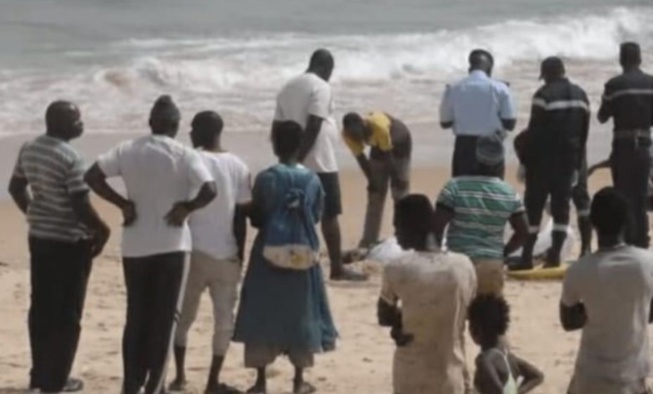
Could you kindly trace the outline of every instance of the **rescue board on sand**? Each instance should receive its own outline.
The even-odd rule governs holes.
[[[550,268],[537,267],[531,270],[517,271],[507,271],[507,277],[517,280],[559,280],[563,279],[565,274],[568,267],[572,262],[562,263],[560,267]]]

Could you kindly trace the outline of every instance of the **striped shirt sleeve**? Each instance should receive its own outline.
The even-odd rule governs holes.
[[[23,168],[21,163],[22,157],[24,150],[25,147],[23,146],[20,151],[13,171],[13,177],[23,179],[27,178]]]
[[[77,155],[73,160],[68,171],[66,175],[66,187],[69,194],[74,194],[76,193],[88,191],[88,187],[84,180],[84,175],[86,171],[86,167],[83,159],[81,156]]]
[[[439,195],[437,200],[437,204],[440,204],[446,207],[453,209],[455,208],[456,192],[455,184],[453,182],[449,182],[442,190]]]

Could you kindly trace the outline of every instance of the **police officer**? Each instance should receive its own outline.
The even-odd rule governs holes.
[[[642,60],[640,48],[637,43],[629,42],[621,45],[620,58],[623,73],[607,82],[606,85],[598,118],[601,123],[606,123],[610,118],[614,118],[614,134],[610,164],[614,184],[629,200],[634,220],[627,232],[626,241],[633,245],[645,248],[649,247],[647,204],[648,184],[651,160],[649,149],[651,142],[651,127],[653,123],[653,77],[644,73],[640,68]]]
[[[588,98],[583,89],[566,79],[564,64],[560,58],[550,57],[543,61],[541,67],[541,77],[546,84],[538,90],[533,99],[530,122],[527,130],[522,136],[520,158],[526,169],[526,182],[525,201],[529,222],[529,237],[523,249],[522,260],[513,270],[533,269],[533,251],[537,238],[546,201],[550,195],[552,216],[554,221],[552,236],[552,246],[547,253],[545,267],[559,266],[561,262],[561,250],[567,235],[573,186],[584,161],[585,150],[589,128],[590,114]]]
[[[447,129],[452,128],[456,137],[452,167],[452,177],[475,174],[477,168],[476,155],[476,143],[479,137],[513,130],[516,124],[513,100],[507,84],[491,78],[494,60],[491,54],[484,50],[478,49],[471,52],[469,56],[469,76],[446,88],[440,107],[440,120],[442,128]]]

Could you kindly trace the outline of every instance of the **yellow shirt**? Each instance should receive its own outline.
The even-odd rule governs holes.
[[[391,127],[392,121],[387,115],[382,112],[373,112],[365,117],[366,124],[370,127],[372,132],[370,138],[364,143],[355,141],[343,133],[343,138],[346,144],[354,155],[358,156],[364,153],[365,147],[367,145],[378,149],[384,152],[392,151],[393,147],[391,136]]]

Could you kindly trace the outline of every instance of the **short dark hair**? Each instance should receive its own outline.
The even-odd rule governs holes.
[[[428,197],[422,194],[411,194],[397,201],[395,206],[394,219],[394,226],[407,229],[413,232],[424,234],[431,232],[432,218],[434,214],[434,208]]]
[[[181,118],[181,114],[177,106],[170,95],[163,95],[158,97],[153,106],[150,113],[150,123],[152,126],[154,132],[167,132],[169,129],[178,127],[178,124]]]
[[[61,127],[62,127],[61,122],[65,121],[68,114],[76,109],[76,105],[68,101],[58,100],[53,102],[47,107],[45,116],[46,128],[49,131],[54,131]]]
[[[506,334],[510,323],[510,307],[503,297],[493,294],[480,294],[473,300],[468,309],[468,317],[471,331],[482,333],[484,339],[491,340],[495,340]]]
[[[590,219],[592,224],[599,234],[606,236],[618,236],[624,231],[629,224],[631,219],[631,212],[629,203],[623,194],[613,187],[607,187],[600,190],[593,198],[591,206]]]
[[[625,66],[633,66],[641,64],[642,60],[641,49],[638,43],[632,42],[626,42],[621,44],[620,49],[620,63]]]
[[[354,112],[351,112],[346,114],[343,118],[343,125],[345,129],[355,126],[354,127],[362,125],[364,121],[363,117],[359,114]]]
[[[314,51],[310,58],[309,65],[309,69],[313,70],[321,68],[334,68],[334,60],[333,56],[330,51],[322,48]]]
[[[301,142],[303,134],[303,129],[299,124],[293,121],[282,121],[273,129],[272,138],[276,155],[285,158],[290,157],[298,152]]]
[[[473,67],[477,67],[483,64],[486,59],[489,61],[491,66],[495,65],[494,64],[494,59],[492,54],[488,51],[484,49],[474,49],[469,53],[468,59],[469,65]]]
[[[215,143],[216,139],[222,132],[224,125],[223,121],[219,114],[214,111],[203,111],[196,114],[191,123],[191,126],[195,135],[193,139],[194,144],[203,148],[212,148]]]

